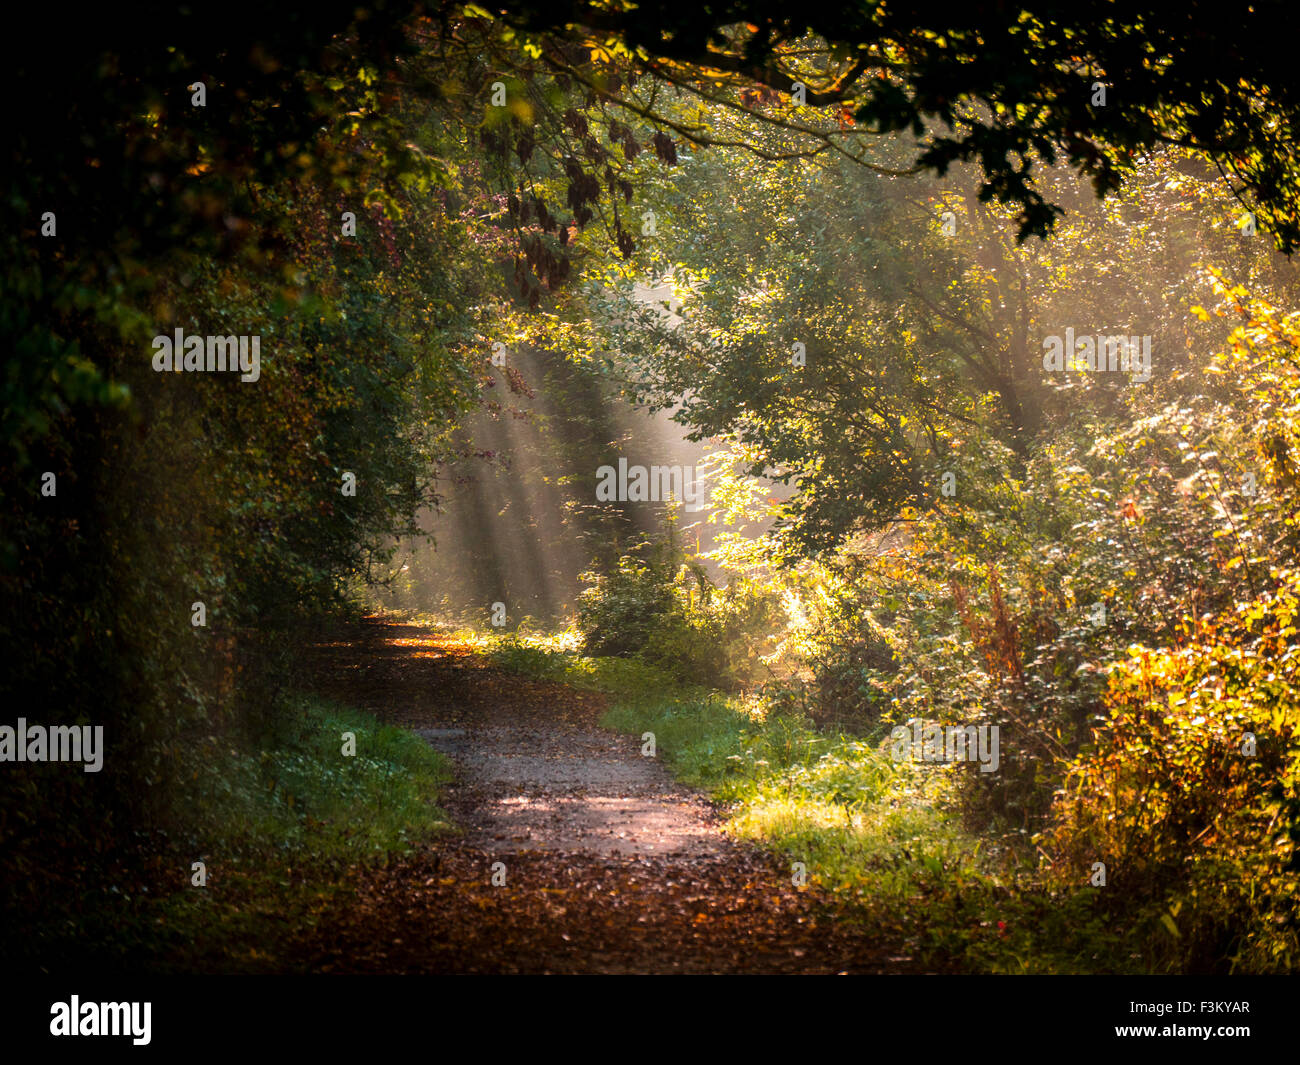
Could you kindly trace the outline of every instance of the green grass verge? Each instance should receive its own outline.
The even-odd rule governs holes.
[[[309,935],[324,914],[349,903],[356,868],[409,852],[417,843],[453,830],[437,802],[441,787],[450,779],[449,761],[408,730],[381,725],[372,715],[311,697],[296,701],[255,753],[213,739],[185,756],[188,785],[174,820],[186,825],[183,832],[167,834],[152,887],[107,885],[101,892],[91,892],[78,935],[95,941],[93,965],[161,972],[224,971],[284,971],[293,941]],[[206,865],[207,885],[193,885],[191,865],[198,860]],[[355,736],[355,756],[343,754],[345,732]],[[44,956],[65,953],[45,943]]]
[[[412,841],[446,825],[446,817],[435,804],[440,789],[451,777],[447,760],[416,735],[403,728],[381,725],[373,716],[356,709],[317,699],[303,699],[278,720],[276,733],[267,737],[264,750],[256,755],[231,750],[218,771],[203,774],[203,787],[196,795],[195,819],[214,847],[239,852],[291,851],[328,859],[353,860],[406,849]],[[344,735],[354,737],[355,753],[344,754]]]

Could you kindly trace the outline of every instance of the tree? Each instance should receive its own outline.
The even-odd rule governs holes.
[[[1061,211],[1037,189],[1034,166],[1064,161],[1090,178],[1099,196],[1117,189],[1148,151],[1170,144],[1203,153],[1237,184],[1235,189],[1288,254],[1300,243],[1299,176],[1292,132],[1300,115],[1300,92],[1288,39],[1290,10],[1282,1],[1254,4],[1225,21],[1222,6],[1208,3],[1115,6],[1101,1],[974,8],[927,2],[900,7],[819,2],[794,6],[767,0],[698,5],[615,7],[576,0],[567,4],[508,4],[498,9],[511,26],[581,44],[594,56],[607,55],[612,37],[636,56],[636,68],[794,134],[797,155],[841,154],[871,164],[871,138],[905,130],[918,140],[910,171],[943,174],[957,161],[975,161],[983,172],[978,197],[1016,206],[1020,239],[1050,232]],[[651,87],[638,97],[586,76],[591,90],[702,145],[721,141],[698,123],[672,120],[658,112]],[[564,50],[542,46],[542,56],[556,71],[583,78]],[[789,105],[797,93],[813,111]]]

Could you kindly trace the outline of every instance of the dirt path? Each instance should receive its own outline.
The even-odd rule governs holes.
[[[311,665],[325,693],[367,709],[387,722],[411,728],[453,759],[457,776],[442,802],[464,834],[424,845],[416,854],[361,877],[356,905],[320,928],[307,963],[313,970],[342,972],[900,972],[920,969],[838,918],[814,891],[796,888],[784,863],[720,833],[718,813],[704,798],[676,784],[661,763],[641,756],[639,739],[599,728],[604,697],[501,673],[447,637],[413,626],[371,623],[322,648]]]

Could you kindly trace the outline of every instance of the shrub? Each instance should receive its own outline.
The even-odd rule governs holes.
[[[1106,862],[1108,887],[1123,897],[1150,900],[1149,915],[1166,929],[1167,952],[1189,968],[1208,966],[1225,956],[1250,972],[1290,969],[1300,960],[1300,677],[1293,642],[1300,605],[1300,575],[1282,570],[1277,589],[1220,620],[1202,618],[1187,645],[1173,650],[1133,650],[1130,659],[1113,670],[1107,695],[1108,719],[1096,730],[1095,745],[1074,763],[1056,805],[1056,824],[1049,837],[1056,856],[1055,875],[1064,882],[1083,883],[1093,862]]]
[[[590,585],[579,597],[578,624],[587,654],[635,656],[670,671],[684,681],[731,688],[755,682],[765,671],[763,651],[786,622],[776,595],[755,582],[739,578],[726,588],[715,587],[701,564],[673,546],[670,540],[645,541],[636,552],[623,555],[612,573],[583,575]]]

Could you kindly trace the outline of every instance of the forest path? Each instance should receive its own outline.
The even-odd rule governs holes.
[[[794,887],[788,864],[720,832],[720,816],[706,799],[674,782],[664,766],[640,753],[640,739],[600,728],[605,696],[500,672],[465,645],[425,627],[371,621],[318,648],[311,665],[322,693],[367,710],[385,722],[410,728],[453,759],[456,777],[441,800],[463,835],[426,842],[414,854],[358,875],[356,904],[319,927],[306,962],[314,970],[342,972],[919,972],[909,957],[895,956],[837,915],[813,889]]]

